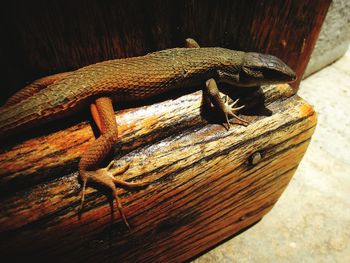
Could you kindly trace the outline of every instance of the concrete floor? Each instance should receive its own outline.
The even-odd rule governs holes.
[[[318,116],[318,124],[310,145],[295,175],[285,191],[275,206],[259,223],[232,239],[194,260],[193,263],[218,262],[222,263],[231,262],[315,262],[319,263],[344,262],[350,262],[350,116],[350,53],[349,49],[345,56],[331,65],[305,79],[302,83],[298,94],[314,106]]]

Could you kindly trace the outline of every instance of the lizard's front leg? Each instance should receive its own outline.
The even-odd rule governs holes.
[[[114,176],[125,172],[128,168],[128,166],[112,171],[111,168],[113,164],[113,160],[106,168],[98,168],[98,166],[110,152],[117,139],[118,134],[112,102],[110,98],[104,97],[96,100],[96,101],[91,107],[91,111],[94,119],[100,131],[101,136],[95,140],[88,150],[83,155],[79,164],[79,171],[83,184],[81,203],[81,209],[83,205],[85,194],[85,190],[87,181],[91,181],[110,189],[117,203],[120,214],[126,226],[130,228],[123,210],[123,208],[118,196],[115,184],[117,184],[129,187],[142,187],[148,185],[147,183],[131,183],[116,179]]]
[[[233,117],[241,122],[239,124],[246,126],[250,123],[236,115],[236,112],[245,107],[243,106],[245,105],[238,107],[233,107],[237,104],[238,100],[238,99],[232,103],[228,103],[228,98],[229,97],[225,96],[225,102],[220,96],[220,94],[215,80],[214,79],[210,79],[206,81],[204,92],[203,90],[204,103],[208,103],[210,101],[214,106],[217,109],[224,114],[229,130],[230,126],[229,117]]]
[[[203,95],[202,99],[204,105],[209,105],[211,103],[221,112],[225,115],[226,121],[228,125],[228,130],[230,127],[229,117],[233,117],[239,120],[241,125],[247,125],[249,122],[239,117],[235,113],[241,109],[245,106],[233,107],[238,103],[238,99],[232,103],[228,103],[228,96],[225,96],[225,102],[221,97],[216,83],[214,79],[208,79],[206,83],[205,89],[203,91]],[[191,38],[187,38],[185,41],[185,46],[188,48],[200,48],[199,44],[195,40]]]

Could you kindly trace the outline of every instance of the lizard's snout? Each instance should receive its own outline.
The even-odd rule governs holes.
[[[263,71],[267,72],[266,75],[267,78],[270,77],[268,73],[268,72],[273,73],[272,79],[273,78],[274,78],[278,81],[279,80],[289,82],[295,81],[297,77],[295,72],[285,63],[280,59],[274,56],[270,55],[263,55],[261,58],[264,65],[263,67],[264,69]]]
[[[287,78],[287,80],[291,81],[295,81],[297,79],[297,75],[296,74],[289,66],[285,64],[285,68],[284,71],[283,71]]]

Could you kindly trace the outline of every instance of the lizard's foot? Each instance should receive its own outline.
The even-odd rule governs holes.
[[[241,122],[237,123],[246,126],[248,125],[248,121],[245,120],[241,118],[236,115],[236,112],[243,108],[244,106],[237,107],[233,107],[239,102],[238,98],[237,100],[233,102],[229,102],[229,98],[227,95],[222,97],[221,98],[220,93],[215,80],[213,79],[208,79],[204,88],[203,93],[203,101],[206,105],[207,104],[211,102],[217,110],[225,116],[228,127],[227,128],[229,131],[230,127],[230,122],[228,118],[233,117]]]
[[[235,119],[239,120],[241,125],[247,126],[249,123],[248,121],[243,119],[236,115],[236,112],[245,107],[244,105],[237,107],[233,107],[238,103],[239,99],[234,100],[236,101],[230,101],[229,103],[229,97],[226,95],[222,97],[224,104],[223,112],[225,116],[228,127],[229,130],[230,128],[230,123],[229,119],[230,117],[234,117]]]
[[[81,171],[81,175],[83,183],[82,195],[81,200],[81,208],[82,210],[85,196],[85,190],[87,181],[89,180],[108,188],[112,191],[113,196],[116,201],[119,212],[126,226],[130,229],[130,226],[123,211],[122,203],[121,203],[117,193],[116,184],[130,188],[138,188],[146,186],[150,184],[146,182],[140,183],[133,183],[127,182],[123,180],[117,179],[114,177],[117,175],[122,174],[128,170],[129,164],[124,166],[116,169],[110,170],[114,163],[112,160],[107,167],[103,168],[93,171]]]

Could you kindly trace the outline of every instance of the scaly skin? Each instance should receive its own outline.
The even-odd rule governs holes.
[[[160,94],[175,89],[206,83],[205,91],[207,95],[207,101],[211,101],[226,117],[228,123],[228,117],[234,117],[245,123],[234,113],[242,107],[233,108],[236,102],[230,105],[222,101],[215,81],[221,81],[243,87],[274,83],[288,82],[295,79],[295,74],[289,67],[276,57],[255,53],[247,53],[221,48],[200,48],[194,40],[187,40],[187,46],[192,48],[175,48],[152,53],[145,56],[107,61],[87,66],[72,72],[55,75],[41,79],[33,83],[11,97],[0,110],[0,134],[2,138],[20,132],[25,129],[37,126],[51,120],[61,118],[90,104],[93,117],[100,131],[101,135],[83,155],[79,164],[79,171],[83,183],[82,200],[83,205],[85,187],[88,180],[94,181],[112,190],[113,195],[117,201],[119,210],[125,224],[129,227],[120,202],[117,195],[115,184],[120,184],[129,187],[140,187],[148,184],[142,183],[130,183],[113,178],[116,174],[123,173],[128,167],[123,167],[118,170],[110,171],[112,163],[105,168],[97,167],[110,151],[117,138],[117,128],[111,98],[116,102],[133,100],[145,98]]]
[[[41,90],[46,88],[48,86],[66,77],[71,73],[67,72],[65,73],[60,73],[41,78],[37,80],[26,86],[16,93],[6,101],[4,107],[9,107],[20,102],[21,101],[32,96],[37,93]]]
[[[140,57],[112,60],[99,63],[84,67],[73,72],[67,77],[62,80],[58,81],[18,104],[0,109],[0,134],[10,134],[20,132],[24,128],[33,127],[44,122],[64,116],[89,103],[93,98],[102,94],[107,95],[113,95],[114,101],[139,99],[156,95],[176,88],[185,87],[192,84],[204,83],[207,79],[215,77],[217,69],[223,67],[225,57],[233,58],[238,65],[242,59],[243,52],[233,51],[221,48],[176,48],[153,53]]]
[[[200,84],[211,78],[226,81],[227,75],[222,72],[235,73],[240,71],[243,62],[247,54],[257,54],[255,53],[247,53],[221,48],[176,48],[152,53],[144,56],[124,59],[111,60],[87,66],[72,72],[66,77],[53,83],[33,96],[23,100],[16,104],[0,108],[0,135],[6,135],[18,133],[24,129],[37,126],[51,120],[66,116],[72,112],[82,108],[92,102],[94,98],[101,96],[113,96],[113,101],[132,100],[150,97],[173,89]],[[280,60],[276,64],[271,63],[273,56],[258,54],[260,60],[256,63],[265,62],[265,67],[274,67],[290,77],[292,71]],[[276,76],[281,83],[280,76]],[[269,83],[266,79],[265,84]]]

